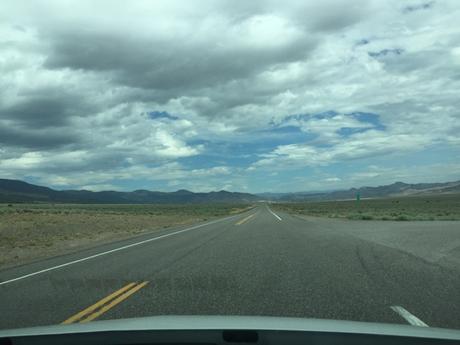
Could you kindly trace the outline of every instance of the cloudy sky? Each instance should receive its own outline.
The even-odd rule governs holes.
[[[261,192],[324,190],[391,183],[396,181],[417,182],[460,180],[460,2],[456,0],[420,1],[328,1],[170,1],[7,1],[0,2],[0,177],[20,179],[61,189],[73,188],[126,190],[145,189],[169,191],[185,188],[195,191],[221,190]]]

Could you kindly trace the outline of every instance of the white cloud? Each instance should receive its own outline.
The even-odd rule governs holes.
[[[409,11],[400,1],[327,1],[317,2],[293,1],[257,1],[232,3],[217,1],[184,2],[180,1],[137,1],[133,3],[105,1],[18,1],[0,4],[0,174],[11,177],[34,176],[55,185],[112,185],[114,179],[147,179],[155,173],[166,181],[184,182],[188,176],[195,176],[194,187],[209,188],[208,176],[221,176],[211,182],[220,186],[247,187],[241,179],[265,167],[280,171],[303,167],[324,167],[337,163],[389,155],[410,155],[437,145],[457,154],[460,141],[460,118],[459,25],[460,7],[457,1],[434,2],[429,8]],[[209,145],[202,142],[247,143],[261,142],[260,131],[269,131],[293,114],[314,114],[330,110],[338,112],[335,117],[294,119],[285,122],[315,137],[263,147],[243,154],[260,160],[230,167],[227,163],[206,164],[215,167],[203,169],[197,162],[186,166],[181,160],[208,153]],[[384,130],[374,130],[372,125],[346,115],[357,111],[377,113]],[[148,118],[147,113],[155,110],[168,112],[178,119],[161,120]],[[344,136],[338,133],[341,128],[353,128],[367,131]]]
[[[98,184],[94,185],[87,185],[81,186],[81,189],[83,190],[96,191],[94,192],[101,191],[122,191],[119,186],[114,185],[110,184]]]
[[[14,158],[2,159],[0,162],[0,168],[6,169],[4,171],[19,169],[24,170],[38,167],[39,165],[43,163],[43,155],[39,152],[27,152],[20,156],[21,157]]]
[[[416,151],[421,150],[431,144],[431,137],[417,134],[393,134],[375,130],[371,130],[361,133],[357,133],[339,142],[333,142],[333,146],[321,147],[305,144],[299,144],[281,145],[271,152],[265,155],[253,165],[254,168],[261,167],[268,167],[271,169],[277,169],[296,168],[304,166],[324,166],[336,162],[388,154],[399,155],[412,151]]]
[[[328,177],[330,178],[325,178],[324,181],[327,182],[338,182],[343,181],[339,178],[337,177]]]

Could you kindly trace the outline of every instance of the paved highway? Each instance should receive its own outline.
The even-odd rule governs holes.
[[[0,329],[17,327],[167,314],[273,315],[415,324],[421,326],[460,328],[460,224],[455,222],[392,222],[350,221],[308,218],[304,219],[271,210],[264,204],[243,214],[195,226],[170,229],[68,255],[45,260],[0,272]]]

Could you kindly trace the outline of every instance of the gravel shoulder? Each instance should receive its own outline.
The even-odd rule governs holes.
[[[460,266],[460,221],[385,221],[363,220],[354,220],[308,216],[304,215],[295,215],[295,217],[305,220],[312,227],[319,227],[325,231],[331,231],[349,235],[356,237],[360,239],[402,251],[423,259],[423,260],[432,264],[458,269]]]

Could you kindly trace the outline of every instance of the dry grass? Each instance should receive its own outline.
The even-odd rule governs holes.
[[[365,199],[358,202],[354,200],[344,201],[313,202],[297,203],[282,203],[273,205],[274,208],[294,214],[323,217],[342,218],[361,220],[395,220],[399,221],[416,220],[460,220],[460,194],[452,195],[424,196],[377,199]]]
[[[147,232],[158,230],[168,227],[195,223],[210,219],[240,212],[248,208],[249,205],[99,205],[40,204],[0,204],[0,267],[3,268],[28,262],[39,258],[48,257],[77,250],[112,241],[130,237]]]

